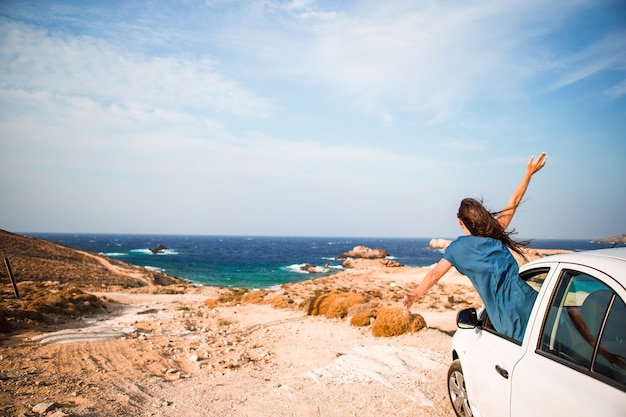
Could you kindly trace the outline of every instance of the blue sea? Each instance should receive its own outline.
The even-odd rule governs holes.
[[[429,248],[430,238],[353,238],[226,236],[92,234],[28,233],[29,236],[53,241],[75,248],[105,255],[128,263],[161,270],[170,276],[182,278],[201,285],[225,287],[268,288],[285,283],[296,282],[330,274],[341,270],[342,261],[336,258],[358,245],[387,250],[391,258],[407,266],[427,266],[439,262],[443,252]],[[609,247],[612,244],[594,243],[588,240],[566,240],[551,239],[532,241],[531,247],[546,249],[568,249],[576,251]],[[326,268],[324,273],[310,274],[302,271],[300,267],[305,264]],[[160,244],[168,248],[156,255],[150,250]]]

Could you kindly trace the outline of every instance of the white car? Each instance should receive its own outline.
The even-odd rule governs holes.
[[[520,276],[539,292],[522,342],[516,342],[495,331],[484,310],[466,309],[459,312],[457,318],[458,328],[452,340],[452,363],[448,372],[448,388],[452,406],[459,417],[597,416],[608,417],[626,417],[626,259],[626,247],[549,256],[529,263],[520,268]]]

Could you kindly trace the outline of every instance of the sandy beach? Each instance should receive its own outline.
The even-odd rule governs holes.
[[[337,318],[308,314],[304,304],[314,295],[334,290],[362,294],[377,307],[401,308],[402,290],[416,287],[429,268],[396,267],[351,269],[323,278],[285,285],[278,289],[252,292],[233,298],[234,290],[179,284],[166,286],[148,285],[132,288],[117,285],[101,290],[85,288],[86,293],[96,296],[101,307],[97,312],[82,314],[66,320],[58,318],[39,323],[35,320],[9,320],[23,325],[7,333],[0,333],[0,415],[15,416],[357,416],[383,415],[406,416],[454,416],[447,396],[446,375],[451,359],[450,347],[457,311],[468,306],[480,306],[480,300],[467,279],[452,269],[411,311],[425,318],[427,327],[416,332],[390,337],[374,337],[370,325],[357,327],[350,324],[351,317]],[[138,270],[110,264],[120,274],[138,279]],[[25,298],[36,286],[30,280],[17,285]],[[49,286],[52,293],[60,293],[58,282],[42,282],[39,286]],[[10,286],[2,284],[5,305],[11,294]],[[106,258],[99,258],[98,263],[108,268]]]

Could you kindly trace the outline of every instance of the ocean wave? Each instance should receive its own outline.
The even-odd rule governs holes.
[[[142,254],[151,255],[153,254],[151,250],[146,248],[141,248],[143,249],[135,249],[129,250],[129,253],[138,254]]]
[[[162,268],[150,266],[144,266],[144,268],[150,271],[162,272],[166,271]]]
[[[278,285],[274,285],[267,288],[267,290],[272,291],[276,291],[281,289],[282,288],[282,284],[276,284]],[[258,290],[260,288],[255,288],[255,290]]]
[[[175,250],[171,249],[163,249],[158,252],[159,253],[155,253],[150,249],[145,248],[141,248],[137,249],[133,249],[128,252],[135,254],[154,255],[177,255],[180,253]]]
[[[326,245],[339,245],[352,244],[352,242],[350,241],[330,241],[326,243],[328,244]]]
[[[109,257],[118,257],[127,256],[127,253],[115,252],[111,252],[105,253],[101,252],[98,254],[103,255]]]
[[[337,269],[337,267],[328,265],[323,267],[319,266],[309,265],[311,264],[302,263],[304,264],[293,264],[282,268],[280,268],[290,272],[305,274],[318,273],[327,273],[331,272],[331,269]],[[308,269],[306,270],[302,268],[306,266],[312,266],[313,271]]]
[[[291,264],[293,265],[289,265],[282,268],[280,268],[290,272],[305,274],[309,274],[309,272],[302,269],[306,264]]]
[[[180,253],[175,250],[169,249],[165,249],[155,254],[158,255],[177,255]]]

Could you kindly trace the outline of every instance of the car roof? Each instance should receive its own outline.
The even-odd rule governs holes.
[[[547,256],[530,262],[523,267],[524,270],[533,266],[548,262],[559,262],[583,265],[603,272],[618,281],[621,285],[626,287],[626,247],[620,247],[618,248],[613,248],[592,250],[552,255]]]

